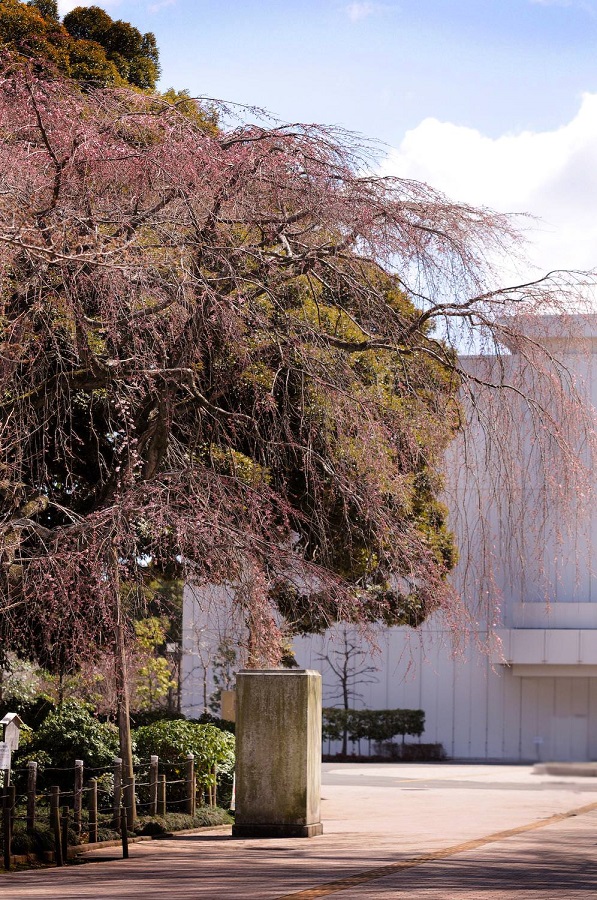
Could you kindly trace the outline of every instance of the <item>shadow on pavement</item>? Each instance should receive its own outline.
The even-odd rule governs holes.
[[[499,852],[467,854],[432,862],[378,879],[338,892],[336,896],[378,898],[408,895],[414,900],[480,900],[484,897],[542,900],[571,900],[575,897],[592,897],[597,895],[597,860],[588,860],[586,855],[571,853],[555,855],[552,848],[522,851],[513,847],[515,858],[500,848]]]

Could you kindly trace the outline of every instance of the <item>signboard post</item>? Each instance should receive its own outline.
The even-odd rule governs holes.
[[[18,750],[20,730],[24,723],[18,714],[14,713],[7,713],[0,721],[0,726],[2,730],[0,745],[0,771],[4,772],[3,779],[3,785],[6,789],[10,783],[11,757],[11,753]]]
[[[0,770],[3,774],[3,787],[7,788],[10,783],[11,757],[11,748],[9,744],[4,741],[0,742]]]

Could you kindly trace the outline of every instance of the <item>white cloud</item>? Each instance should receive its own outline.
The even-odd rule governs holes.
[[[379,10],[379,5],[371,2],[353,2],[344,8],[351,21],[356,22],[372,15]]]
[[[558,268],[594,269],[597,264],[597,94],[584,94],[578,113],[570,122],[553,131],[508,134],[492,139],[473,129],[429,118],[406,134],[400,146],[390,152],[383,165],[383,173],[425,181],[457,200],[492,207],[502,212],[527,213],[540,217],[543,222],[524,226],[532,243],[527,250],[530,259],[543,270]]]
[[[148,12],[154,14],[158,12],[167,7],[174,6],[177,2],[177,0],[156,0],[156,2],[151,3],[148,7]]]

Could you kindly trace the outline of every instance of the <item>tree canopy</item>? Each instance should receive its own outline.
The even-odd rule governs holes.
[[[63,26],[74,39],[94,42],[104,49],[107,59],[115,65],[121,77],[127,82],[141,88],[154,89],[159,73],[159,54],[154,34],[150,33],[143,34],[132,25],[121,20],[114,21],[104,10],[96,6],[76,8],[65,16]]]
[[[34,58],[39,57],[52,62],[61,73],[84,83],[121,85],[128,84],[144,89],[154,89],[159,75],[159,55],[154,34],[143,34],[127,22],[115,21],[100,7],[76,7],[60,24],[56,0],[32,0],[28,4],[17,0],[0,0],[0,44]]]
[[[423,184],[368,175],[366,148],[337,129],[300,125],[209,130],[162,98],[111,88],[80,89],[7,55],[0,71],[0,243],[3,248],[0,276],[0,612],[4,632],[42,653],[85,653],[93,636],[110,635],[121,607],[114,600],[120,584],[141,585],[148,570],[239,584],[237,602],[248,624],[253,659],[276,661],[280,610],[294,628],[314,628],[335,620],[419,623],[432,610],[455,603],[446,575],[456,559],[440,496],[442,454],[462,421],[457,392],[469,377],[434,322],[458,318],[490,334],[517,333],[511,310],[551,307],[562,294],[562,280],[505,289],[488,289],[486,254],[514,237],[507,218],[452,202]]]

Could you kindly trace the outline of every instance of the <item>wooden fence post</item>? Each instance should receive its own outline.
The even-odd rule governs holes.
[[[150,798],[149,803],[149,814],[153,816],[157,815],[158,809],[158,777],[159,757],[153,754],[150,758],[149,783],[149,794]]]
[[[60,788],[57,786],[50,786],[50,819],[52,824],[53,822],[54,810],[59,809],[60,797]]]
[[[62,853],[63,863],[66,864],[68,857],[68,842],[69,820],[69,815],[70,811],[68,806],[63,806],[62,811]]]
[[[113,805],[113,822],[114,826],[118,827],[120,819],[120,810],[122,803],[122,760],[119,758],[114,758],[114,782]]]
[[[213,779],[210,785],[209,796],[210,794],[210,806],[215,807],[217,804],[217,770],[216,765],[212,765],[210,773]]]
[[[83,760],[75,760],[74,787],[73,809],[74,819],[74,829],[79,836],[81,832],[82,816],[83,779],[84,777],[84,764]]]
[[[37,767],[38,765],[36,761],[28,761],[27,793],[27,822],[26,829],[29,834],[34,830],[36,818],[36,801],[37,779]]]
[[[158,810],[157,814],[162,817],[166,815],[166,775],[164,774],[159,775],[158,792]]]
[[[186,760],[186,773],[185,777],[186,797],[186,810],[188,815],[193,816],[195,815],[196,794],[196,788],[194,766],[194,754],[188,753]]]
[[[89,843],[96,843],[98,840],[98,801],[97,780],[96,778],[92,778],[89,783]]]
[[[5,870],[10,870],[11,866],[11,855],[12,823],[11,794],[9,786],[3,788],[2,802],[3,824],[3,861]]]
[[[129,859],[128,842],[128,826],[127,809],[124,803],[121,809],[120,825],[122,844],[123,859]]]
[[[127,816],[129,827],[133,828],[135,824],[136,803],[135,802],[135,775],[133,774],[125,780],[123,792],[123,801],[127,811]]]
[[[51,827],[54,833],[54,849],[56,865],[59,867],[63,865],[59,806],[60,800],[60,789],[57,785],[50,788],[50,819]]]

